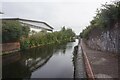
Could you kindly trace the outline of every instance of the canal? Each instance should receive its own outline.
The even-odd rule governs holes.
[[[3,67],[2,76],[4,78],[73,78],[74,76],[74,70],[73,59],[73,55],[74,47],[78,44],[78,40],[74,41],[76,42],[70,42],[59,45],[52,45],[41,47],[33,48],[25,51],[17,52],[12,54],[6,55],[2,57],[3,62],[2,69]]]

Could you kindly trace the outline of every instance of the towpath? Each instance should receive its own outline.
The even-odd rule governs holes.
[[[109,53],[100,51],[97,51],[90,48],[85,44],[83,40],[82,39],[80,45],[81,45],[84,56],[86,67],[87,73],[89,78],[93,79],[94,80],[98,79],[97,80],[101,79],[99,80],[105,80],[103,79],[108,80],[120,80],[119,77],[119,68],[118,70],[119,64],[118,66],[119,62],[118,64],[119,60],[118,62],[118,54]]]

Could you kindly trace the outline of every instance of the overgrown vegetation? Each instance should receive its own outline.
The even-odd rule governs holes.
[[[5,21],[7,20],[2,20],[2,43],[13,42],[19,41],[21,37],[24,37],[22,36],[27,37],[30,30],[30,28],[26,26],[22,26],[18,21],[12,21],[14,20],[10,21],[12,20],[7,21],[9,20]]]
[[[22,50],[27,49],[31,47],[39,46],[51,44],[56,43],[61,43],[69,41],[72,41],[74,36],[75,36],[75,34],[72,30],[72,29],[67,28],[69,29],[65,29],[65,27],[63,27],[60,31],[56,31],[51,33],[47,33],[42,31],[35,34],[33,34],[27,38],[23,39],[21,39],[21,48]]]
[[[32,31],[30,35],[30,28],[27,26],[22,26],[19,21],[11,20],[3,20],[2,23],[2,43],[15,42],[17,41],[20,42],[21,50],[27,49],[32,47],[45,45],[49,44],[58,43],[62,43],[68,41],[72,41],[74,36],[75,36],[75,33],[72,31],[73,30],[68,28],[67,30],[64,26],[60,31],[57,31],[49,33],[43,30],[37,33],[38,32]]]
[[[89,35],[92,30],[96,28],[102,29],[101,28],[104,30],[105,29],[109,29],[113,28],[113,26],[114,24],[119,22],[120,20],[120,1],[116,1],[118,2],[113,2],[112,4],[108,4],[102,5],[102,8],[98,10],[97,8],[97,13],[93,20],[91,21],[89,26],[85,27],[87,28],[83,30],[81,34],[80,32],[80,37],[87,39],[89,38]]]

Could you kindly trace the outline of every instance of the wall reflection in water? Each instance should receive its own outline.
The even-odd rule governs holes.
[[[59,50],[62,50],[63,54],[65,54],[66,48],[66,44],[63,44],[58,46],[56,45],[52,45],[46,46],[35,48],[30,49],[25,51],[17,52],[12,54],[6,55],[2,57],[2,63],[3,63],[2,68],[3,72],[2,70],[2,78],[30,78],[32,73],[33,72],[37,69],[40,68],[47,63],[54,53]],[[67,47],[73,47],[71,46],[67,45],[69,46]]]

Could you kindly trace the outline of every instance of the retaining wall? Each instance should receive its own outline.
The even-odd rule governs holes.
[[[8,53],[12,51],[19,50],[20,50],[20,43],[18,42],[14,42],[12,43],[6,43],[0,44],[2,47],[2,52],[4,53],[8,52]]]
[[[104,30],[98,29],[96,29],[92,31],[89,35],[89,39],[87,41],[88,46],[93,49],[104,51],[116,53],[120,53],[120,23],[116,23],[112,29],[108,29],[103,31]]]

